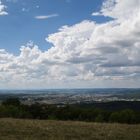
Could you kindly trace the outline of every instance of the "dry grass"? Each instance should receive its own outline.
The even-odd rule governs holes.
[[[52,121],[28,120],[8,119],[0,119],[0,140],[140,140],[140,125],[133,125],[113,124],[106,124],[94,123],[78,122],[66,121],[68,122],[58,121]]]

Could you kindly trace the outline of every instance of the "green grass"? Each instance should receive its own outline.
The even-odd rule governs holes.
[[[9,119],[0,119],[0,140],[140,140],[140,125],[136,125],[116,124],[111,124],[91,123],[82,122],[64,121],[55,121],[35,120],[29,120]]]

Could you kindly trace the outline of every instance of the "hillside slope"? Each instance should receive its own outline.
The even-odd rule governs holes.
[[[35,120],[28,120],[8,119],[0,119],[0,140],[140,140],[140,125],[135,125],[115,124],[107,124],[93,123],[79,122],[65,121],[67,122],[59,121],[55,121]]]

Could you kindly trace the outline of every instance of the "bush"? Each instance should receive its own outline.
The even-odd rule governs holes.
[[[100,114],[95,118],[95,122],[104,122],[104,118],[102,114]]]

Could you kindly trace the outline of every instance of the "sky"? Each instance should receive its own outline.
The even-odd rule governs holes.
[[[140,0],[27,0],[0,0],[0,89],[27,89],[66,88],[140,88]]]
[[[3,0],[3,4],[8,7],[4,10],[9,13],[8,14],[7,16],[2,16],[0,19],[0,32],[2,32],[2,34],[0,34],[0,47],[2,48],[4,47],[7,51],[12,53],[17,54],[19,53],[19,49],[21,45],[25,44],[31,40],[38,45],[42,50],[46,50],[51,47],[51,45],[45,41],[46,36],[52,33],[54,33],[58,31],[58,29],[65,25],[73,25],[77,23],[82,21],[84,19],[92,20],[94,19],[99,22],[102,22],[106,20],[106,19],[99,18],[91,16],[91,12],[94,10],[98,10],[100,5],[102,4],[102,0],[95,0],[95,2],[92,1],[94,0],[88,0],[88,4],[85,0],[30,0]],[[45,20],[45,16],[49,16],[49,18]],[[44,18],[39,18],[40,16],[44,16]],[[88,6],[91,5],[93,6]]]

